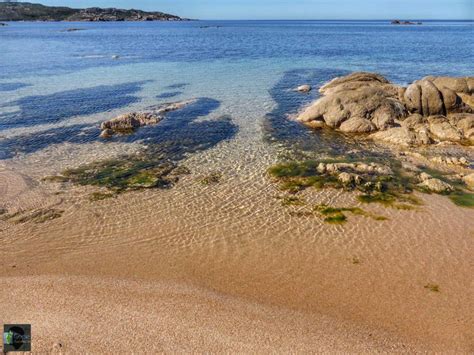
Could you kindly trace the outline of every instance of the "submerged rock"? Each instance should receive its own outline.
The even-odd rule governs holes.
[[[63,32],[74,32],[86,30],[83,28],[67,28],[67,29],[60,31]]]
[[[165,117],[166,113],[184,108],[186,106],[194,102],[196,100],[188,100],[175,103],[166,104],[153,108],[149,111],[133,112],[121,115],[108,121],[103,122],[100,127],[102,131],[100,135],[103,138],[109,138],[118,133],[130,133],[140,127],[159,123]]]
[[[432,192],[439,193],[445,193],[454,191],[454,187],[447,183],[446,183],[439,179],[435,178],[428,178],[421,182],[418,186],[419,186],[428,190]]]
[[[311,86],[306,84],[307,85],[302,85],[296,88],[295,91],[297,91],[303,93],[307,93],[311,91],[312,90]]]
[[[363,183],[363,179],[360,175],[344,172],[338,175],[338,180],[345,185],[355,184],[356,185],[360,185]]]
[[[440,193],[446,193],[451,192],[455,190],[454,187],[447,183],[439,179],[435,178],[428,174],[423,172],[419,176],[420,181],[421,181],[418,185],[418,186],[427,190],[431,192]]]
[[[469,166],[470,164],[468,159],[464,157],[456,158],[458,157],[451,157],[438,156],[431,158],[431,159],[434,163],[452,165],[463,166]]]
[[[470,189],[474,190],[474,173],[472,173],[463,177],[463,180]]]
[[[348,133],[372,133],[370,138],[401,145],[413,145],[430,144],[444,141],[453,142],[469,141],[474,144],[474,108],[470,106],[474,92],[474,78],[427,77],[413,83],[406,88],[393,84],[379,74],[361,72],[334,79],[321,87],[319,91],[323,96],[300,113],[297,120],[310,127],[320,127],[325,126]]]

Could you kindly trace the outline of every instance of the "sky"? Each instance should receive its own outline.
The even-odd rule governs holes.
[[[135,8],[151,11],[161,11],[171,13],[183,17],[199,19],[467,19],[474,20],[474,0],[28,0],[32,2],[38,2],[48,5],[61,5],[79,8],[96,6],[101,7]]]

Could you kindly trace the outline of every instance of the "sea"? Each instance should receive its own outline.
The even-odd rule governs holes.
[[[194,149],[211,149],[221,142],[234,139],[240,135],[248,138],[242,149],[262,140],[293,144],[295,138],[307,135],[306,130],[287,118],[318,96],[317,87],[335,77],[357,71],[377,72],[396,83],[404,85],[428,75],[472,76],[474,72],[474,23],[470,21],[423,21],[422,25],[393,25],[387,20],[375,21],[220,21],[95,23],[11,22],[0,28],[0,160],[21,159],[49,149],[49,153],[65,144],[75,151],[94,149],[100,159],[110,154],[105,147],[117,142],[123,151],[130,144],[152,144],[166,138],[178,143],[184,139],[197,139]],[[153,105],[190,99],[199,99],[194,106],[179,114],[170,127],[146,128],[131,137],[118,136],[106,142],[100,139],[99,123],[121,113],[145,109]],[[291,89],[302,84],[311,84],[315,89],[308,95],[295,94]],[[310,134],[309,141],[320,141],[318,134]],[[54,154],[47,153],[42,159],[49,159],[55,161]]]

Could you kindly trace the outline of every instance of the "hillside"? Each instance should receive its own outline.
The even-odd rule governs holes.
[[[31,3],[22,2],[20,3],[0,3],[0,21],[182,21],[180,17],[160,12],[147,12],[133,9],[129,10],[110,8],[103,9],[99,8],[75,9],[67,7],[54,7]]]

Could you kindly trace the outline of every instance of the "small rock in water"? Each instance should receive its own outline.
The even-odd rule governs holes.
[[[312,89],[310,85],[304,84],[306,85],[302,85],[296,88],[296,91],[303,93],[307,93],[311,91]]]
[[[138,128],[144,126],[156,124],[163,120],[166,114],[166,113],[184,108],[186,106],[194,102],[196,100],[188,100],[179,102],[170,103],[150,108],[150,111],[131,112],[124,114],[102,123],[100,127],[101,131],[100,138],[109,138],[116,133],[131,133]]]
[[[439,179],[433,178],[429,178],[420,183],[419,186],[427,189],[432,192],[439,193],[444,193],[454,191],[454,188],[449,184],[444,182]]]
[[[474,173],[472,173],[463,177],[463,180],[470,189],[474,189]]]
[[[419,177],[422,182],[423,182],[432,178],[430,175],[424,172],[422,173],[421,173]]]
[[[85,30],[86,29],[78,28],[69,28],[65,30],[62,31],[65,32],[73,32]]]
[[[111,129],[106,129],[102,130],[102,131],[100,135],[100,137],[105,139],[110,138],[114,135],[115,132]]]
[[[114,55],[113,54],[112,59],[116,60],[120,58],[120,56],[118,55]]]
[[[353,182],[353,178],[352,174],[351,174],[344,172],[340,174],[339,174],[338,178],[340,182],[342,182],[344,184],[351,184]]]

